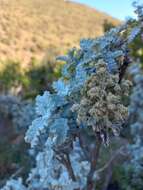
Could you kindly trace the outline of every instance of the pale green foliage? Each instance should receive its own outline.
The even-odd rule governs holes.
[[[37,143],[38,145],[39,140],[39,136],[43,134],[44,133],[49,130],[49,126],[51,125],[50,120],[50,119],[52,120],[52,113],[59,107],[63,105],[67,103],[66,102],[63,97],[57,95],[53,95],[48,92],[45,92],[43,96],[37,96],[36,101],[36,112],[38,117],[33,121],[31,126],[29,128],[26,134],[25,140],[30,143],[31,143],[31,147],[34,147]]]

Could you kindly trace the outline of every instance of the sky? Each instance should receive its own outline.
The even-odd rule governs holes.
[[[74,1],[88,5],[97,9],[103,12],[105,12],[111,15],[112,16],[122,20],[124,20],[129,17],[134,17],[135,15],[133,10],[134,10],[132,6],[132,2],[135,0],[74,0]],[[143,0],[139,0],[139,2],[143,3]]]

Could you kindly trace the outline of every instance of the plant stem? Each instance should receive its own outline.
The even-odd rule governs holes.
[[[68,154],[66,156],[67,163],[67,167],[69,174],[73,181],[76,181],[76,178],[74,174],[73,167],[72,169],[70,158]]]
[[[91,165],[89,173],[87,179],[87,188],[85,189],[90,190],[94,190],[94,183],[93,176],[96,169],[97,163],[99,156],[101,144],[101,139],[100,134],[97,134],[96,137],[96,143],[93,144],[91,150],[91,160],[90,158]]]

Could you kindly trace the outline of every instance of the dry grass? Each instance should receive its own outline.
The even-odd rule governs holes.
[[[0,60],[4,60],[8,59],[13,60],[17,60],[25,64],[29,63],[32,57],[34,57],[39,60],[43,57],[47,49],[52,46],[57,48],[59,52],[65,51],[70,47],[77,44],[80,38],[96,37],[102,34],[103,30],[102,25],[105,19],[106,19],[115,24],[119,24],[119,21],[113,18],[94,9],[75,3],[70,2],[66,2],[63,0],[0,0]]]

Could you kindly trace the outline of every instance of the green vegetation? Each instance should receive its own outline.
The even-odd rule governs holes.
[[[40,63],[34,58],[32,59],[31,64],[27,70],[23,71],[22,71],[20,63],[9,60],[7,62],[3,62],[3,68],[1,68],[0,73],[0,91],[2,94],[6,94],[11,93],[15,95],[19,96],[25,99],[30,98],[35,98],[37,94],[41,94],[44,90],[47,90],[52,91],[51,83],[55,80],[57,80],[60,76],[62,64],[61,63],[57,64],[55,60],[53,60],[54,55],[51,52],[51,57],[47,56],[46,55],[45,61],[44,59],[42,63]]]

